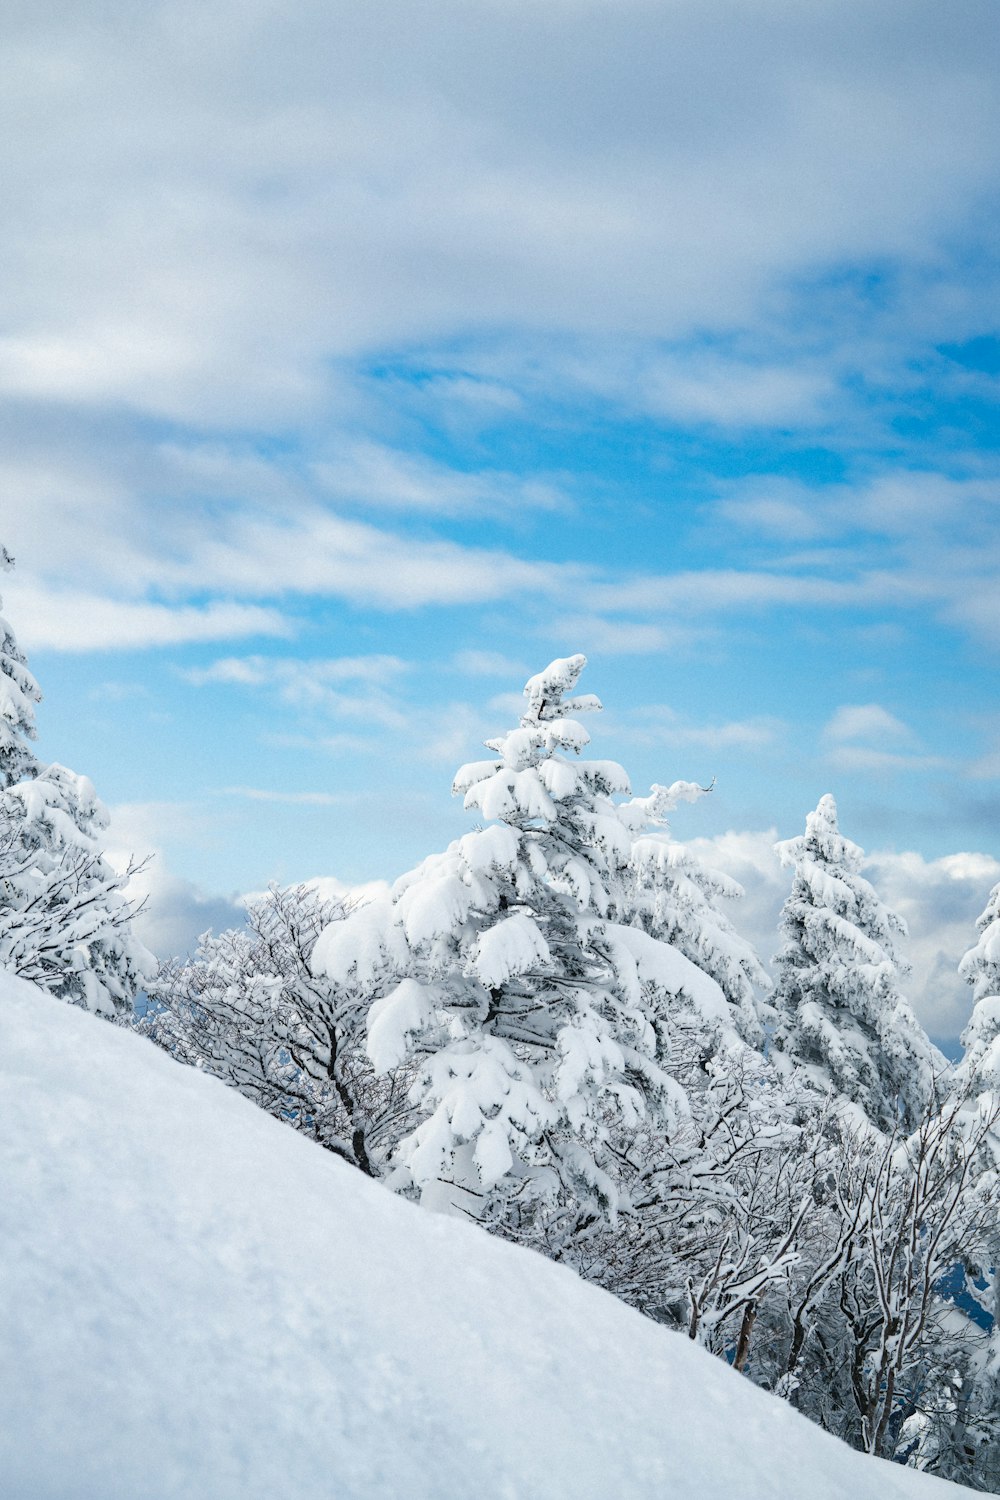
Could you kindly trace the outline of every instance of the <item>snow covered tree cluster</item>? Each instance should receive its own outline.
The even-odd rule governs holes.
[[[89,780],[58,764],[42,764],[31,749],[36,736],[35,708],[42,696],[9,623],[0,615],[0,965],[60,997],[111,1018],[128,1018],[137,988],[156,971],[155,960],[130,931],[134,908],[123,892],[136,868],[116,872],[104,856],[99,838],[109,819]],[[9,570],[14,559],[0,547],[0,569]]]
[[[597,698],[578,692],[584,657],[560,658],[527,682],[522,719],[455,775],[454,790],[478,821],[464,836],[399,878],[384,895],[355,904],[326,901],[311,887],[272,891],[248,903],[244,928],[204,936],[196,953],[156,966],[129,931],[133,908],[99,844],[106,817],[88,781],[33,755],[37,687],[9,626],[0,619],[0,963],[67,1000],[135,1027],[182,1062],[205,1070],[393,1191],[549,1256],[710,1350],[853,1446],[989,1490],[1000,1486],[1000,1341],[996,1313],[1000,1229],[1000,885],[993,891],[961,970],[975,999],[961,1063],[953,1068],[925,1036],[901,991],[900,922],[861,873],[863,852],[840,833],[834,799],[824,795],[801,836],[777,846],[791,877],[772,982],[729,914],[742,892],[671,837],[670,812],[711,790],[684,780],[635,796],[622,766],[587,755]]]

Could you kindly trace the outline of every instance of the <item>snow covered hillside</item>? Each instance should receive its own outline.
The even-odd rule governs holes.
[[[467,1225],[416,1210],[210,1079],[178,1066],[147,1043],[7,976],[0,976],[0,1491],[6,1500],[243,1500],[308,1493],[322,1500],[529,1500],[533,1497],[699,1500],[893,1500],[968,1492],[850,1451],[677,1334],[668,1333],[562,1269]]]

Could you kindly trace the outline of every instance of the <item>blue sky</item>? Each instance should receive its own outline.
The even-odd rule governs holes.
[[[636,783],[717,776],[716,790],[675,824],[751,885],[746,918],[765,947],[779,886],[765,850],[832,789],[847,832],[877,854],[886,893],[908,908],[925,1017],[953,1031],[967,999],[948,968],[1000,867],[1000,463],[997,214],[1000,179],[999,13],[993,1],[883,6],[762,0],[502,0],[96,5],[9,7],[0,342],[0,526],[19,562],[4,601],[44,689],[42,751],[94,777],[123,844],[160,851],[150,891],[162,946],[227,915],[235,892],[324,873],[350,883],[396,874],[465,826],[447,791],[454,768],[511,721],[522,680],[554,655],[583,649],[607,714],[593,725],[597,753],[622,759]]]

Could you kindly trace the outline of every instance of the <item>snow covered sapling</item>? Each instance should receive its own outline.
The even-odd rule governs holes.
[[[123,894],[135,865],[119,875],[105,859],[98,840],[109,819],[89,780],[57,764],[42,766],[29,746],[35,735],[34,708],[41,696],[9,624],[0,616],[0,963],[58,996],[111,1017],[129,1012],[135,991],[156,963],[130,930],[136,907]],[[0,548],[0,566],[12,566],[9,554]]]
[[[786,941],[774,960],[778,973],[774,995],[776,1023],[773,1045],[778,1060],[799,1067],[822,1090],[830,1090],[859,1106],[871,1122],[884,1130],[915,1127],[935,1093],[935,1078],[946,1071],[946,1061],[926,1036],[898,988],[897,977],[902,968],[894,943],[906,930],[902,919],[883,905],[873,887],[859,874],[864,852],[839,832],[835,799],[826,794],[807,819],[805,835],[776,845],[780,860],[795,871],[792,890],[782,909],[780,928]]]
[[[569,1201],[596,1219],[614,1217],[624,1185],[615,1131],[635,1132],[644,1123],[666,1134],[687,1108],[683,1092],[665,1069],[667,1037],[654,1018],[664,990],[690,989],[719,1019],[727,1007],[716,985],[677,952],[614,919],[622,908],[633,833],[614,798],[629,791],[627,776],[617,763],[581,758],[590,736],[575,716],[601,707],[595,697],[571,697],[586,661],[579,655],[555,661],[525,685],[526,709],[518,727],[486,744],[493,755],[459,770],[453,789],[491,825],[471,832],[399,879],[390,893],[327,930],[317,944],[317,962],[335,984],[369,1000],[368,1049],[375,1067],[385,1071],[411,1059],[417,1070],[412,1096],[421,1121],[400,1144],[396,1184],[435,1206],[487,1218],[503,1217],[509,1204]]]

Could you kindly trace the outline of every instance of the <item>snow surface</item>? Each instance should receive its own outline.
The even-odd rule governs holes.
[[[7,1500],[243,1500],[307,1493],[326,1500],[638,1500],[669,1495],[672,1500],[930,1500],[957,1488],[851,1452],[677,1334],[659,1328],[562,1268],[394,1197],[213,1080],[178,1065],[138,1038],[0,973],[0,1492]]]

